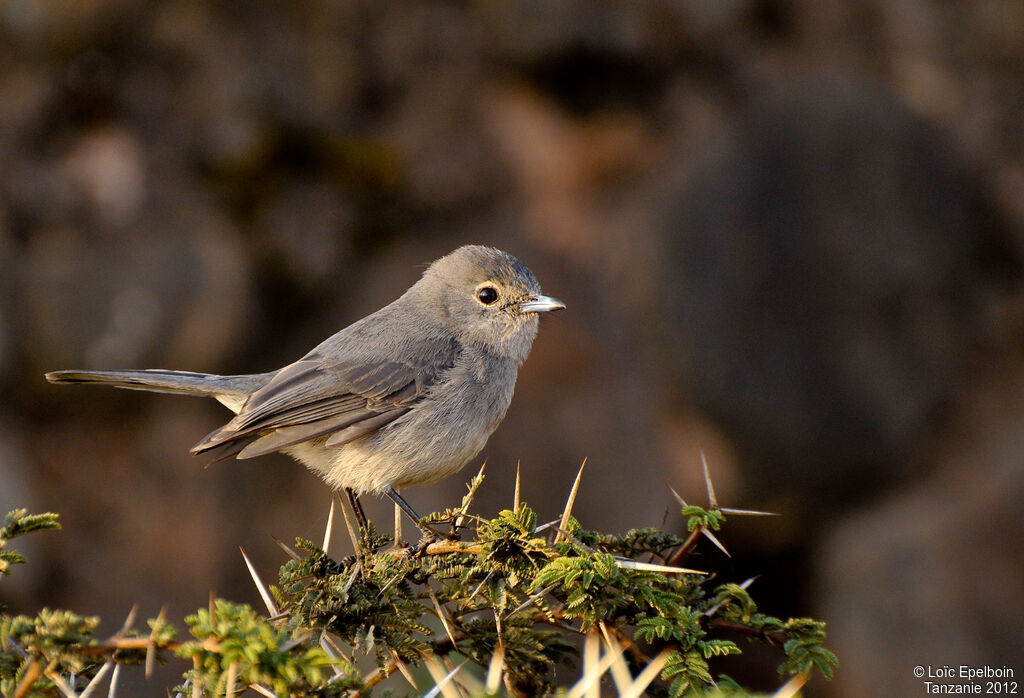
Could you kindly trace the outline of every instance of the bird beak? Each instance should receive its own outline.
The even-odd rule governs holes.
[[[556,298],[540,295],[533,297],[526,301],[519,304],[519,310],[523,313],[537,313],[554,311],[566,308],[564,303]]]

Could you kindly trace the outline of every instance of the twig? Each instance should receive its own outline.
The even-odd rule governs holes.
[[[746,635],[754,636],[775,644],[782,645],[789,639],[784,633],[759,629],[745,624],[719,619],[711,619],[708,624],[709,626]]]
[[[348,534],[353,545],[353,548],[357,558],[361,558],[363,554],[362,547],[359,542],[359,538],[353,527],[346,507],[342,506],[342,512]]]
[[[517,460],[517,466],[515,484],[513,504],[512,512],[518,511],[520,504],[520,474],[521,462]],[[496,691],[497,687],[493,690]]]
[[[157,634],[165,621],[166,615],[166,607],[162,607],[160,612],[154,623],[150,634],[147,640],[145,666],[145,675],[147,679],[151,677],[155,666],[156,640]]]
[[[554,542],[558,543],[563,533],[567,529],[568,524],[578,491],[583,470],[588,459],[584,458],[576,477],[567,500],[558,529],[559,533],[556,536]]]
[[[420,552],[420,556],[431,555],[439,555],[453,553],[463,553],[475,555],[480,555],[484,553],[483,544],[457,541],[445,539],[441,539],[430,544]],[[404,556],[408,554],[408,548],[393,548],[382,550],[381,553],[397,556]]]
[[[697,526],[683,543],[679,550],[667,560],[667,564],[673,566],[685,557],[694,546],[701,534],[701,527]]]
[[[37,678],[39,677],[41,670],[38,660],[33,660],[26,671],[21,681],[16,687],[12,698],[23,698],[29,691]]]
[[[321,550],[327,553],[329,549],[331,541],[333,525],[335,516],[336,503],[336,499],[332,497],[327,521]]]

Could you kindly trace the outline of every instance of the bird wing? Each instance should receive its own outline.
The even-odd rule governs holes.
[[[254,393],[234,419],[210,434],[191,449],[194,454],[217,450],[221,458],[234,456],[244,459],[277,451],[324,436],[330,436],[330,446],[338,446],[376,431],[409,411],[454,364],[458,349],[457,341],[438,339],[429,349],[421,344],[416,352],[383,360],[331,356],[315,350],[304,358],[283,368],[262,388]]]

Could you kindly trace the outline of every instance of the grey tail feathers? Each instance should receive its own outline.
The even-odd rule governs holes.
[[[237,413],[249,396],[269,381],[274,373],[228,376],[158,369],[116,371],[65,370],[46,373],[47,380],[53,383],[99,383],[121,388],[157,392],[206,396],[213,397]]]

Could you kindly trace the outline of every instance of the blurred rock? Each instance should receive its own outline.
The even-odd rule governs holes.
[[[777,88],[767,98],[752,98],[723,138],[667,179],[667,212],[659,220],[663,249],[657,297],[672,362],[682,371],[678,390],[719,423],[739,449],[750,495],[761,500],[782,492],[801,497],[800,508],[818,511],[850,506],[907,473],[914,452],[994,340],[990,323],[997,302],[1020,278],[1020,254],[1012,234],[979,189],[970,167],[937,133],[880,90],[846,80],[811,79]]]
[[[1012,667],[1017,671],[1024,607],[1020,595],[1020,570],[1024,568],[1024,535],[1018,508],[1024,493],[1024,471],[1020,467],[1020,444],[1024,442],[1024,377],[1019,359],[1016,366],[1001,366],[975,388],[947,438],[926,453],[930,471],[900,491],[848,519],[825,536],[815,551],[820,578],[816,586],[821,616],[828,619],[831,647],[844,659],[830,695],[843,696],[883,695],[914,695],[924,691],[923,683],[910,672],[915,665]]]
[[[328,292],[336,281],[340,270],[348,266],[346,258],[351,255],[350,238],[343,233],[352,226],[353,210],[332,186],[316,181],[297,181],[288,186],[257,212],[256,228],[264,242],[264,255],[283,268],[279,271],[284,275],[295,278],[300,285]]]
[[[191,226],[180,216],[169,216],[162,221],[150,220],[145,228],[137,226],[117,232],[84,234],[67,227],[54,228],[34,234],[24,253],[25,284],[19,297],[24,306],[23,350],[36,370],[73,364],[96,368],[126,365],[163,365],[184,361],[191,366],[216,366],[245,333],[244,324],[250,302],[236,244],[208,219]]]
[[[57,186],[70,199],[80,198],[93,215],[111,226],[122,226],[132,223],[144,204],[146,193],[145,169],[141,144],[130,134],[121,130],[94,132],[82,139],[66,157],[60,168],[60,180]]]

